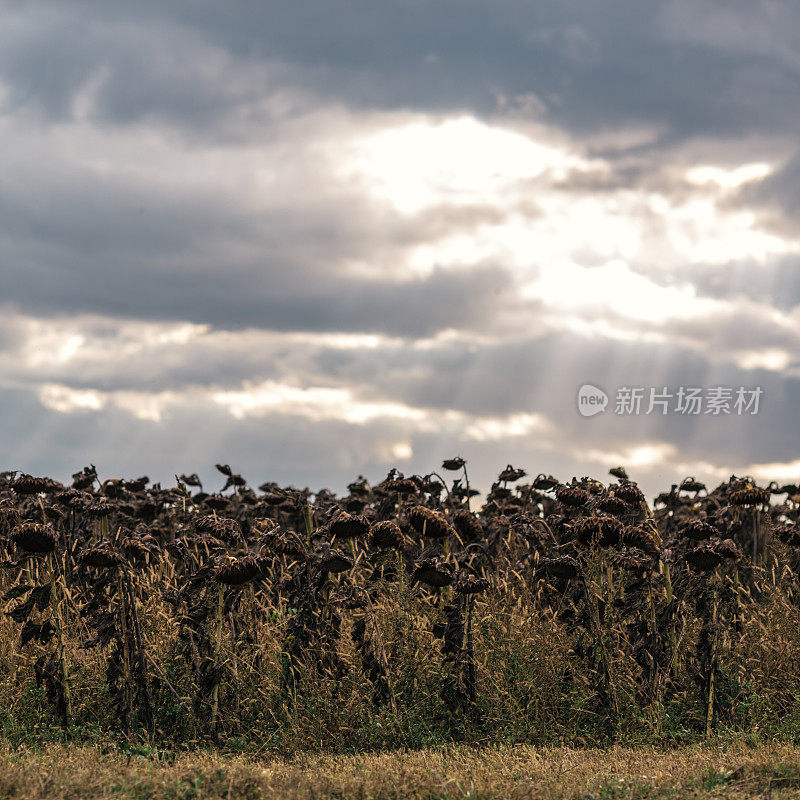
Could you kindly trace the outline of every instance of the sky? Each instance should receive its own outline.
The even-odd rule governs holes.
[[[251,480],[341,490],[361,473],[376,482],[392,467],[424,475],[455,454],[467,458],[473,483],[485,489],[506,463],[568,480],[623,464],[651,495],[690,474],[713,483],[735,474],[782,482],[800,480],[800,7],[794,0],[418,0],[270,2],[164,0],[129,3],[0,0],[0,465],[63,480],[89,462],[105,477],[148,475],[169,484],[176,473],[196,471],[215,487],[214,462],[227,462]],[[731,392],[731,405],[718,413],[679,411],[680,391]],[[584,384],[604,391],[609,405],[592,417],[579,413],[578,394]],[[640,413],[616,402],[634,387],[644,394]],[[758,406],[735,407],[739,388],[758,393]],[[673,398],[648,410],[651,391]]]

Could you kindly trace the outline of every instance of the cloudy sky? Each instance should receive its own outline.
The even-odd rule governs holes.
[[[462,454],[482,487],[507,463],[560,476],[600,474],[621,461],[651,493],[690,473],[710,481],[736,474],[800,480],[800,6],[793,0],[510,0],[252,1],[162,0],[131,3],[0,0],[0,465],[63,478],[92,461],[103,476],[147,474],[163,482],[186,470],[211,479],[214,461],[227,461],[257,483],[267,479],[339,490],[360,473],[378,481],[393,464],[406,472],[429,472],[446,457]],[[758,414],[680,414],[616,414],[615,396],[624,387],[682,388],[762,388]],[[587,418],[577,413],[577,389],[588,382],[610,397],[606,412]]]

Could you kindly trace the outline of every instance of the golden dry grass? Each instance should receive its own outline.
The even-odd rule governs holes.
[[[123,755],[93,747],[53,745],[35,750],[0,748],[0,798],[47,798],[53,800],[72,798],[170,798],[186,800],[193,798],[315,798],[428,798],[599,798],[741,798],[759,796],[775,798],[800,797],[800,746],[769,744],[754,750],[739,744],[729,747],[695,747],[669,751],[646,748],[576,749],[520,746],[483,749],[464,746],[352,756],[300,756],[283,761],[213,755],[189,755],[167,760]]]

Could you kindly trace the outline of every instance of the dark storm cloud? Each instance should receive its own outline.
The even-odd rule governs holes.
[[[150,474],[160,480],[227,460],[251,477],[339,488],[360,471],[376,479],[399,457],[405,470],[425,472],[455,448],[477,461],[474,475],[485,484],[506,461],[568,477],[582,472],[587,450],[614,453],[649,443],[670,443],[677,451],[668,463],[748,464],[796,459],[800,384],[791,374],[742,369],[741,353],[762,347],[798,353],[797,325],[771,311],[796,309],[800,298],[797,256],[675,268],[631,259],[630,269],[665,285],[685,283],[720,306],[677,318],[628,319],[608,308],[587,312],[553,306],[545,296],[521,301],[520,290],[554,255],[532,250],[529,264],[506,264],[498,257],[413,272],[406,264],[411,247],[502,222],[517,211],[529,227],[545,213],[537,180],[521,185],[527,198],[508,209],[496,198],[462,208],[443,200],[405,217],[355,183],[335,179],[313,148],[357,130],[373,131],[375,111],[395,112],[400,122],[418,112],[462,112],[489,120],[544,123],[581,151],[607,159],[608,171],[566,174],[559,188],[577,203],[629,189],[684,201],[693,190],[681,176],[694,159],[680,148],[700,139],[704,160],[732,141],[741,144],[734,161],[772,160],[769,147],[782,141],[781,162],[771,177],[720,202],[727,209],[767,210],[770,230],[796,237],[798,158],[790,158],[800,113],[800,7],[786,2],[596,2],[457,1],[268,3],[179,0],[121,5],[95,2],[0,2],[5,17],[0,47],[0,301],[27,318],[0,317],[0,438],[8,465],[62,477],[91,461],[105,473]],[[575,392],[586,381],[614,391],[621,386],[763,386],[763,413],[753,418],[616,417],[585,420],[575,410]],[[212,395],[269,379],[297,387],[345,388],[358,401],[399,405],[401,411],[361,424],[278,411],[236,419]],[[31,329],[69,318],[99,355],[40,359],[24,347]],[[207,325],[205,333],[183,344],[155,343],[132,353],[119,329],[142,321]],[[472,421],[540,413],[551,427],[529,434],[479,438],[467,432]],[[263,338],[264,332],[379,333],[396,339],[366,346]],[[141,419],[114,399],[117,392],[172,394],[162,423]],[[56,410],[59,390],[102,394],[96,410]],[[619,338],[569,333],[569,321],[602,323]],[[439,421],[455,410],[457,422],[438,431],[402,410],[423,411]],[[661,211],[630,211],[641,231],[659,225]],[[611,256],[587,246],[580,265],[603,267]],[[58,337],[41,339],[40,348],[58,348]],[[464,335],[421,343],[448,330]]]
[[[790,125],[797,120],[799,94],[796,59],[800,13],[791,3],[700,3],[652,3],[627,0],[610,4],[584,0],[569,3],[451,2],[380,3],[354,2],[304,4],[302,14],[287,6],[264,6],[252,16],[254,3],[239,4],[242,15],[187,2],[181,6],[181,18],[233,51],[276,58],[310,72],[310,77],[326,92],[342,93],[346,100],[375,107],[490,108],[496,91],[512,96],[535,92],[558,123],[586,128],[641,120],[668,125],[676,136],[705,132],[726,136]],[[702,15],[704,26],[698,31],[695,16]],[[247,29],[236,22],[248,17]]]
[[[254,326],[269,330],[299,331],[360,332],[407,336],[429,336],[445,328],[480,328],[494,313],[495,300],[514,283],[508,272],[496,267],[479,267],[454,273],[436,268],[429,276],[397,281],[387,277],[366,281],[317,273],[297,275],[288,264],[267,264],[263,270],[254,267],[252,273],[230,270],[221,262],[216,270],[199,276],[137,268],[133,265],[110,272],[103,263],[94,271],[73,272],[31,268],[27,265],[6,269],[6,274],[16,287],[10,298],[20,307],[46,316],[55,310],[139,317],[152,320],[208,323],[224,329]]]
[[[0,179],[0,257],[5,301],[40,314],[77,312],[208,323],[221,327],[256,327],[291,330],[369,331],[424,336],[443,328],[478,326],[493,314],[494,299],[514,284],[508,270],[490,264],[450,273],[434,269],[427,277],[393,276],[404,248],[466,225],[497,220],[494,208],[434,209],[410,221],[371,208],[362,198],[351,194],[325,204],[315,201],[313,177],[302,167],[288,167],[287,186],[300,186],[296,198],[274,201],[272,208],[257,210],[229,189],[215,194],[213,188],[176,185],[150,187],[132,164],[133,177],[100,175],[74,164],[57,162],[41,145],[26,152],[27,164],[19,165],[23,142],[14,159],[7,154],[8,168]],[[347,273],[341,266],[345,260],[375,261],[376,277],[365,278]]]
[[[226,142],[236,129],[244,139],[287,135],[277,124],[320,97],[370,109],[493,110],[500,95],[508,102],[532,92],[543,104],[545,118],[575,133],[641,124],[663,129],[671,140],[711,134],[732,138],[758,128],[774,136],[794,125],[800,107],[792,25],[800,16],[791,6],[771,3],[766,16],[753,12],[753,4],[707,4],[701,13],[694,4],[621,2],[608,6],[593,2],[528,4],[507,0],[494,4],[472,2],[388,3],[340,2],[302,5],[186,2],[136,4],[135,10],[91,2],[7,4],[8,21],[0,50],[0,80],[8,92],[3,108],[11,115],[42,114],[49,124],[83,115],[112,136],[135,125],[176,127],[187,139]],[[6,300],[44,315],[55,309],[206,322],[217,325],[428,335],[445,327],[467,327],[479,318],[478,299],[511,286],[507,275],[482,269],[459,277],[364,281],[335,273],[343,260],[394,257],[403,245],[430,237],[437,228],[422,218],[409,225],[377,216],[355,196],[313,205],[307,196],[287,197],[286,207],[257,212],[227,193],[217,197],[195,187],[178,188],[92,173],[52,153],[22,148],[13,158],[31,161],[0,183],[0,236]],[[568,183],[580,191],[606,190],[646,179],[663,139],[639,149],[639,163],[621,163],[602,184]],[[792,186],[791,166],[764,189],[761,202],[780,201]],[[314,166],[294,174],[295,185],[311,184]],[[242,243],[255,257],[231,255]]]
[[[3,309],[0,306],[0,357],[6,352],[12,352],[21,345],[24,340],[22,333],[19,328],[12,319],[5,317],[2,313]]]
[[[264,93],[269,93],[271,73],[259,69],[278,64],[283,84],[301,86],[327,97],[370,108],[471,109],[487,112],[495,107],[499,93],[509,99],[533,93],[556,123],[583,130],[642,121],[667,126],[671,137],[708,133],[726,137],[757,131],[786,130],[797,121],[800,98],[796,58],[800,11],[791,3],[641,2],[637,0],[525,3],[514,0],[495,2],[335,2],[292,4],[243,2],[220,4],[194,1],[136,4],[135,9],[90,2],[15,5],[1,64],[3,79],[11,85],[13,103],[35,105],[54,118],[71,115],[72,100],[100,66],[105,70],[96,110],[97,118],[120,123],[156,116],[209,134],[223,129],[239,112],[255,112]]]
[[[33,3],[8,10],[0,42],[0,78],[9,90],[5,105],[10,111],[40,114],[44,122],[53,123],[86,115],[100,122],[117,125],[153,121],[173,124],[193,138],[207,139],[243,136],[248,125],[259,127],[294,107],[295,102],[285,93],[280,68],[248,60],[243,53],[230,53],[210,42],[206,32],[196,31],[179,19],[158,18],[146,13],[116,15],[106,4],[73,3],[53,4]]]

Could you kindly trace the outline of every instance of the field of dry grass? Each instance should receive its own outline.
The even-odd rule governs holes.
[[[698,746],[669,751],[646,748],[576,749],[521,746],[483,749],[465,746],[354,756],[305,756],[283,761],[213,755],[171,757],[127,754],[93,747],[50,745],[42,749],[0,749],[0,797],[57,800],[72,798],[231,798],[365,798],[574,798],[741,798],[759,796],[777,798],[800,797],[800,746],[768,745],[752,749],[739,744],[729,747]]]

